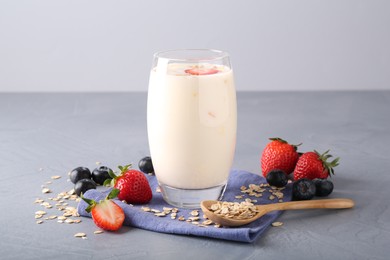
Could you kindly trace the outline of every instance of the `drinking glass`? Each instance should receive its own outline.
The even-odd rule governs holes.
[[[150,74],[147,107],[147,125],[149,146],[156,177],[163,197],[166,202],[176,207],[191,208],[199,208],[201,200],[210,200],[221,199],[226,188],[227,182],[235,151],[237,120],[237,113],[236,96],[233,73],[228,53],[219,50],[201,49],[185,49],[159,52],[154,55],[153,64]]]

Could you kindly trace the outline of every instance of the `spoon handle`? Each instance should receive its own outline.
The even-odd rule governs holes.
[[[294,210],[305,209],[324,208],[333,209],[352,208],[354,205],[354,201],[350,199],[346,199],[340,198],[338,199],[331,199],[313,200],[301,201],[285,202],[281,203],[269,204],[270,210],[270,211],[277,210]]]

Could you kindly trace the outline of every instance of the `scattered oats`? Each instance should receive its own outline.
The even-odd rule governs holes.
[[[66,212],[62,215],[65,217],[71,217],[72,215],[72,213],[68,212]]]
[[[101,163],[102,162],[96,161],[96,165],[100,165]]]
[[[64,221],[63,220],[59,220],[56,222],[60,223],[64,223]]]
[[[150,211],[154,213],[160,213],[162,211],[155,209],[151,209]]]
[[[93,234],[100,234],[104,232],[101,230],[97,230],[93,232],[95,233]]]
[[[184,221],[185,219],[185,217],[183,216],[181,216],[177,219],[180,221]]]
[[[61,205],[66,206],[68,205],[68,203],[64,203]]]
[[[172,211],[173,213],[177,213],[179,211],[178,208],[173,208]]]
[[[42,191],[43,194],[47,193],[51,193],[51,190],[47,188],[43,188]]]
[[[42,220],[38,220],[37,222],[36,220],[36,224],[42,224],[44,222]]]
[[[189,219],[186,219],[188,220],[184,220],[187,222],[193,222]]]
[[[50,216],[46,219],[52,220],[57,218],[57,216],[53,215]]]
[[[157,193],[161,193],[161,188],[159,187],[157,187],[156,190]]]
[[[84,233],[77,233],[73,236],[76,237],[81,238],[86,237],[86,234]]]
[[[275,199],[275,196],[274,195],[270,195],[269,198],[269,200],[271,200]]]
[[[197,221],[192,221],[191,223],[195,225],[198,225],[201,224]]]
[[[48,214],[44,211],[40,210],[38,211],[36,211],[35,214],[38,215],[43,215]]]
[[[174,208],[167,207],[163,207],[163,211],[172,211],[173,209]]]
[[[66,218],[65,223],[72,224],[74,223],[74,220],[72,219],[67,219]]]
[[[216,228],[220,228],[222,226],[219,224],[215,224],[214,227]]]
[[[62,177],[58,175],[54,175],[56,176],[51,176],[51,179],[56,180],[56,179],[60,179]]]
[[[149,212],[152,210],[148,207],[141,207],[141,209],[145,212]]]
[[[202,224],[198,224],[198,227],[207,227],[207,225]]]
[[[53,181],[48,181],[44,183],[48,185],[53,183],[51,182]]]
[[[159,212],[161,213],[155,213],[154,215],[158,217],[164,217],[167,215],[163,212]]]
[[[57,216],[58,220],[65,220],[68,218],[64,216],[58,216],[58,218]]]
[[[57,201],[60,199],[58,198],[53,198],[50,200]]]
[[[74,195],[75,194],[75,190],[73,189],[70,190],[66,193],[69,195]]]
[[[128,204],[126,200],[122,200],[123,203]]]
[[[71,197],[69,195],[65,195],[64,197],[63,195],[63,199],[69,199]]]
[[[39,205],[46,207],[52,205],[48,202],[44,202]]]
[[[198,210],[194,210],[190,212],[190,215],[194,216],[198,216],[199,215],[199,211]]]
[[[37,204],[38,203],[42,203],[45,201],[42,199],[37,198],[37,199],[33,202]]]
[[[39,219],[43,217],[43,215],[41,215],[37,214],[36,216],[35,214],[35,219]]]
[[[283,225],[283,222],[273,222],[271,225],[274,227],[278,227]]]
[[[192,217],[187,218],[191,221],[196,221],[200,220],[200,218],[196,216]]]
[[[282,202],[283,202],[283,199],[280,199],[277,201]]]
[[[240,189],[242,191],[246,190],[246,187],[245,186],[241,186]]]
[[[208,218],[204,213],[203,218],[204,219],[208,219]]]
[[[204,225],[211,225],[213,222],[210,220],[206,220],[201,223]]]
[[[82,220],[80,219],[75,219],[73,222],[77,224],[82,222]]]
[[[242,199],[244,197],[242,195],[238,195],[234,197],[237,199]]]

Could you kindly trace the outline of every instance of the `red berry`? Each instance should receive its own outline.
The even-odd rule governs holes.
[[[316,151],[311,152],[307,152],[300,156],[298,161],[294,170],[294,180],[298,180],[304,178],[308,179],[313,180],[317,178],[322,179],[326,179],[330,174],[334,174],[333,168],[339,164],[339,157],[330,162],[326,160],[332,156],[328,154],[329,150],[324,153],[320,154]]]
[[[151,200],[152,196],[152,192],[148,180],[142,172],[135,170],[128,170],[116,180],[114,187],[120,190],[120,192],[117,199],[124,200],[128,203],[139,204],[143,204],[147,203]]]
[[[117,177],[111,169],[109,172],[109,174],[112,179],[106,180],[104,185],[110,184],[119,190],[118,199],[120,200],[124,200],[128,203],[137,204],[144,204],[149,202],[152,198],[152,192],[148,180],[142,172],[133,169],[129,169],[131,165],[117,167],[122,171]]]
[[[270,138],[271,142],[266,145],[261,156],[261,167],[262,173],[264,177],[272,170],[278,169],[284,171],[287,175],[293,172],[296,162],[298,161],[299,155],[297,151],[297,145],[292,145],[282,139],[278,138]]]
[[[81,194],[81,198],[89,205],[86,209],[86,211],[91,213],[94,223],[99,227],[105,230],[115,231],[119,229],[123,224],[125,217],[124,210],[111,200],[116,197],[119,192],[117,189],[113,189],[110,193],[105,199],[98,202],[90,199],[84,198]]]
[[[204,68],[190,68],[192,69],[187,69],[186,68],[185,73],[188,73],[192,75],[208,75],[215,74],[219,72],[217,69],[212,68],[208,69]]]
[[[91,212],[93,220],[97,226],[105,230],[115,231],[119,229],[123,224],[125,217],[125,215],[122,208],[117,205],[116,203],[111,200],[103,200],[94,207]]]

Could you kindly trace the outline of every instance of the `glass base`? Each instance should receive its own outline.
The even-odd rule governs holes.
[[[169,204],[176,207],[182,208],[186,208],[195,209],[200,208],[200,202],[204,200],[221,200],[226,188],[226,184],[224,184],[205,189],[181,189],[168,186],[160,183],[160,187],[162,195],[165,201]]]

